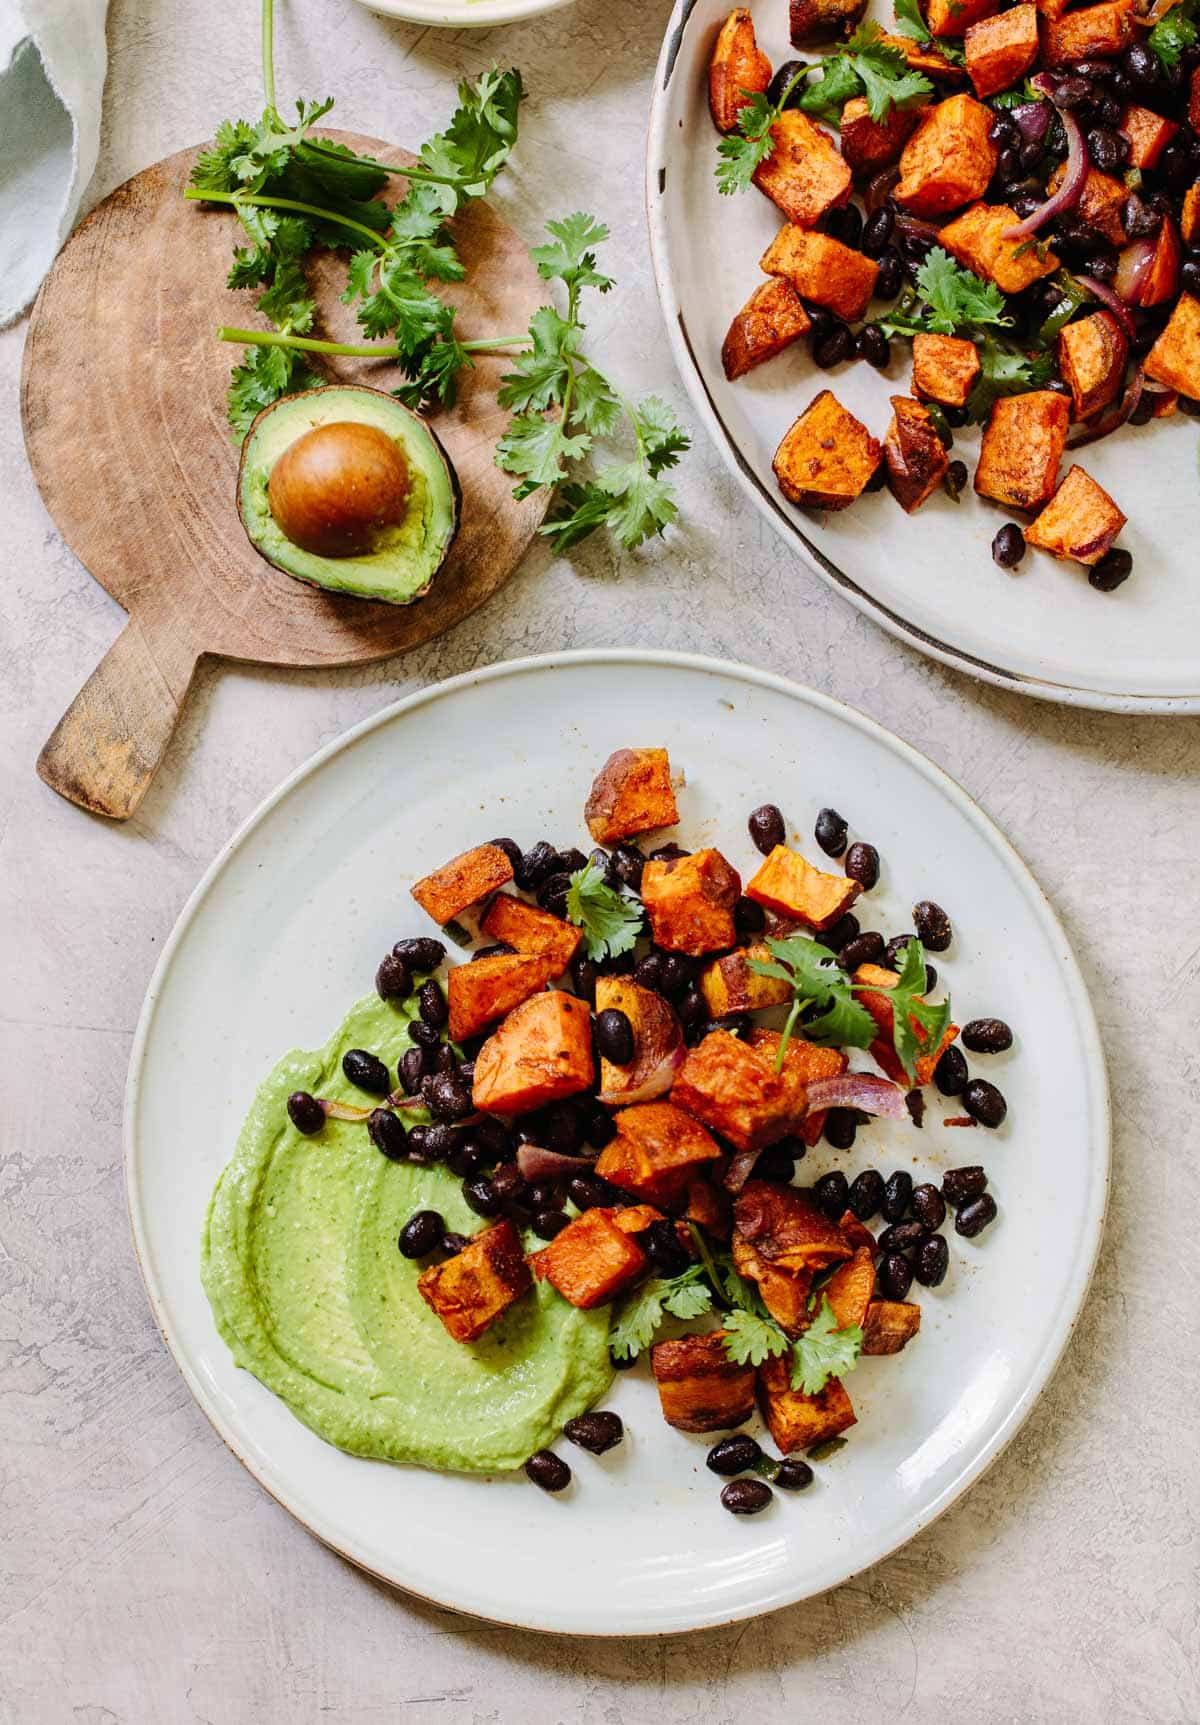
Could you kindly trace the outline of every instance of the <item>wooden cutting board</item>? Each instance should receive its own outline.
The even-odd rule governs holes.
[[[229,209],[206,208],[182,197],[196,151],[188,149],[127,180],[91,213],[66,243],[34,306],[24,354],[21,403],[27,453],[45,504],[71,550],[130,615],[125,629],[75,699],[39,755],[38,773],[55,791],[90,810],[122,820],[135,810],[166,749],[198,662],[203,655],[280,666],[336,666],[373,661],[422,643],[451,627],[491,596],[514,570],[544,515],[545,494],[514,502],[511,480],[494,466],[493,449],[510,416],[495,403],[505,358],[483,358],[463,379],[457,407],[430,418],[460,477],[463,497],[459,537],[427,596],[407,607],[326,594],[275,570],[252,549],[241,528],[235,503],[238,454],[225,416],[229,371],[241,351],[215,339],[217,326],[260,327],[252,294],[223,287],[239,227]],[[453,224],[467,278],[444,293],[460,309],[456,327],[463,339],[522,332],[546,293],[523,243],[485,204],[473,204]],[[320,336],[361,341],[352,309],[339,303],[345,261],[320,253],[311,272]],[[331,380],[395,388],[399,371],[380,361],[338,358],[316,362]],[[326,135],[392,163],[412,162],[412,155],[371,138],[331,131]]]

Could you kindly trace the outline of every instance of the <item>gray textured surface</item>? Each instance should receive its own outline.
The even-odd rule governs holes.
[[[598,543],[567,564],[537,549],[503,595],[447,638],[399,662],[335,676],[204,670],[164,769],[134,821],[110,827],[59,801],[33,777],[37,747],[120,627],[120,615],[59,542],[27,474],[16,418],[21,329],[0,337],[0,495],[4,496],[0,788],[0,1046],[11,1081],[0,1116],[0,1719],[22,1725],[397,1719],[622,1725],[832,1716],[1038,1721],[1188,1721],[1200,1718],[1198,1593],[1197,1048],[1200,733],[1194,723],[1061,712],[975,685],[900,648],[783,555],[709,450],[698,446],[683,472],[687,524],[664,548],[618,561]],[[1112,1076],[1117,1137],[1112,1211],[1093,1296],[1066,1361],[1018,1441],[979,1486],[906,1550],[834,1594],[748,1625],[660,1643],[557,1640],[499,1630],[389,1593],[322,1549],[255,1486],[197,1412],[152,1326],[127,1238],[120,1167],[121,1088],[138,1006],[157,953],[195,879],[238,822],[313,748],[404,691],[484,662],[562,646],[619,643],[693,646],[806,679],[863,708],[947,766],[1009,832],[1064,916],[1094,994]],[[497,59],[520,63],[531,91],[517,167],[498,201],[531,241],[544,214],[588,206],[612,224],[619,292],[598,310],[592,331],[627,380],[684,401],[666,356],[646,262],[640,183],[648,82],[667,6],[596,0],[489,37],[416,31],[332,0],[301,0],[280,20],[280,90],[336,91],[343,122],[410,142],[446,116],[454,77]],[[254,9],[114,3],[105,141],[94,196],[258,98]]]

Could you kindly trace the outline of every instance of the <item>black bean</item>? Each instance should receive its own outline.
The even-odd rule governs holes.
[[[418,997],[418,1008],[421,1019],[426,1024],[439,1031],[443,1029],[448,1021],[449,1012],[445,996],[439,984],[430,978],[420,989]]]
[[[456,1255],[464,1249],[470,1242],[469,1237],[458,1232],[446,1231],[442,1241],[442,1250],[451,1255]]]
[[[883,1201],[885,1188],[882,1175],[875,1168],[868,1168],[860,1173],[851,1184],[848,1197],[848,1207],[859,1220],[865,1223],[878,1213]]]
[[[913,1262],[914,1274],[918,1282],[927,1287],[938,1287],[945,1278],[949,1262],[949,1248],[946,1239],[941,1234],[933,1234],[923,1242],[914,1255]]]
[[[420,1019],[410,1021],[408,1028],[408,1035],[413,1043],[428,1051],[432,1051],[440,1046],[441,1040],[440,1032]]]
[[[620,1201],[621,1195],[607,1180],[591,1175],[581,1175],[571,1177],[567,1187],[568,1195],[578,1210],[583,1211],[594,1207],[607,1206]]]
[[[623,1423],[619,1415],[610,1411],[593,1411],[568,1420],[563,1427],[563,1435],[578,1446],[595,1455],[602,1455],[621,1442],[624,1435]]]
[[[1087,143],[1092,163],[1099,171],[1112,174],[1120,171],[1128,159],[1130,151],[1130,143],[1128,139],[1107,125],[1093,127],[1087,132]]]
[[[908,1257],[900,1252],[893,1252],[884,1257],[878,1266],[876,1279],[878,1291],[885,1299],[902,1302],[906,1299],[913,1280],[913,1267]]]
[[[903,968],[903,955],[904,949],[912,940],[917,938],[915,934],[907,931],[890,938],[886,945],[883,960],[884,967],[898,971]]]
[[[625,1065],[633,1060],[635,1052],[635,1040],[632,1025],[627,1015],[618,1008],[607,1008],[598,1014],[595,1021],[594,1034],[595,1047],[602,1057],[618,1065]]]
[[[943,487],[952,499],[957,500],[967,484],[969,477],[969,472],[965,462],[957,459],[950,462],[943,477]]]
[[[533,1210],[554,1209],[562,1209],[565,1198],[553,1180],[545,1179],[530,1183],[526,1197],[526,1201]]]
[[[669,1277],[679,1275],[688,1269],[691,1261],[677,1234],[674,1223],[664,1219],[652,1223],[645,1231],[643,1243],[648,1257],[653,1265],[664,1275]]]
[[[615,1137],[617,1129],[611,1115],[602,1105],[597,1104],[586,1112],[584,1120],[584,1131],[586,1142],[597,1150],[601,1150]]]
[[[991,1129],[999,1127],[1007,1115],[1007,1104],[1003,1095],[997,1087],[986,1080],[971,1079],[962,1093],[962,1104],[967,1113],[980,1124]]]
[[[569,1219],[561,1210],[543,1209],[533,1215],[532,1228],[539,1238],[551,1240],[568,1225]]]
[[[938,1188],[930,1182],[922,1182],[914,1187],[910,1203],[913,1215],[930,1231],[934,1232],[942,1226],[946,1215],[946,1207],[944,1199]]]
[[[565,871],[556,871],[547,877],[537,889],[535,895],[538,906],[554,915],[565,918],[566,914],[567,896],[571,882],[571,875]]]
[[[926,1105],[923,1090],[914,1087],[907,1091],[905,1097],[905,1104],[911,1120],[918,1129],[923,1126]]]
[[[487,1163],[488,1158],[483,1148],[473,1139],[457,1142],[446,1156],[446,1162],[449,1170],[461,1180],[470,1178],[481,1171]],[[412,1130],[426,1130],[416,1128]]]
[[[855,345],[858,356],[877,369],[883,369],[888,365],[891,355],[890,345],[887,336],[877,324],[867,323],[858,332]]]
[[[846,1151],[852,1148],[856,1137],[858,1118],[853,1110],[846,1108],[831,1108],[828,1113],[823,1128],[823,1136],[830,1146],[841,1151]]]
[[[474,1111],[471,1089],[457,1073],[437,1073],[428,1085],[426,1093],[427,1104],[435,1120],[447,1123],[453,1123],[463,1119]]]
[[[569,1466],[550,1449],[541,1449],[530,1456],[524,1465],[524,1470],[528,1478],[546,1492],[555,1493],[563,1491],[571,1482],[572,1475]]]
[[[387,1095],[392,1087],[389,1071],[382,1061],[368,1051],[361,1049],[351,1049],[346,1052],[342,1060],[342,1069],[346,1079],[360,1089],[376,1095]]]
[[[511,944],[504,942],[496,942],[475,949],[470,956],[470,962],[473,963],[498,956],[510,954],[516,950]]]
[[[887,202],[880,206],[865,222],[861,239],[861,248],[866,256],[876,259],[880,258],[886,250],[891,239],[895,223],[895,213],[893,204]]]
[[[796,105],[803,91],[804,83],[802,75],[808,69],[806,63],[798,60],[789,60],[782,63],[773,76],[767,90],[767,100],[773,107],[779,105],[785,93],[794,80],[800,79],[783,105],[786,109]]]
[[[326,1115],[319,1101],[308,1092],[296,1091],[287,1098],[286,1108],[289,1118],[296,1130],[305,1135],[312,1135],[321,1130],[325,1123]]]
[[[913,908],[913,920],[918,935],[926,951],[943,952],[948,949],[953,938],[953,931],[950,919],[944,909],[934,901],[921,900]]]
[[[873,845],[859,841],[850,847],[846,854],[844,868],[846,876],[859,882],[863,889],[869,891],[878,883],[880,871],[880,860],[878,851]]]
[[[1139,41],[1126,49],[1121,58],[1121,66],[1134,85],[1149,89],[1160,81],[1162,64],[1157,53],[1147,43]]]
[[[885,949],[885,943],[882,935],[875,930],[865,931],[846,943],[838,954],[840,965],[852,972],[864,964],[876,964],[882,959]]]
[[[1054,99],[1057,106],[1071,110],[1075,110],[1091,106],[1096,102],[1098,93],[1094,85],[1086,78],[1068,73],[1058,79]]]
[[[943,1096],[959,1096],[968,1082],[969,1070],[964,1056],[956,1045],[951,1044],[942,1052],[935,1066],[933,1076],[935,1085]]]
[[[1116,548],[1110,551],[1088,570],[1088,582],[1100,591],[1111,592],[1121,585],[1131,573],[1133,561],[1131,553],[1124,549]]]
[[[741,896],[734,907],[734,921],[737,932],[743,936],[752,935],[762,932],[765,926],[766,917],[764,907],[748,897]]]
[[[1200,417],[1200,399],[1180,395],[1178,399],[1178,410],[1187,417]],[[1195,260],[1199,269],[1200,267],[1200,260]],[[1194,291],[1200,292],[1200,288]]]
[[[751,813],[748,822],[749,833],[752,841],[761,854],[767,855],[777,846],[784,843],[786,835],[784,818],[779,808],[773,804],[762,804]]]
[[[912,1176],[906,1170],[896,1170],[887,1180],[880,1209],[886,1221],[894,1223],[903,1219],[909,1207],[913,1188]]]
[[[1194,166],[1188,148],[1181,138],[1175,137],[1164,149],[1155,168],[1163,184],[1174,194],[1182,194],[1188,189],[1194,174]]]
[[[447,1044],[440,1044],[433,1052],[433,1073],[439,1075],[446,1075],[456,1073],[457,1061],[453,1051]]]
[[[577,873],[586,867],[589,859],[578,847],[569,847],[558,852],[558,868],[556,872],[560,871],[569,874]]]
[[[712,1019],[699,1027],[696,1033],[697,1040],[702,1040],[706,1036],[715,1032],[724,1032],[742,1039],[749,1031],[751,1023],[748,1013],[728,1013],[716,1019]]]
[[[721,1439],[712,1446],[706,1455],[706,1466],[713,1472],[723,1476],[731,1476],[748,1471],[763,1461],[763,1452],[757,1440],[745,1433],[738,1433]]]
[[[815,1476],[812,1467],[802,1457],[786,1457],[780,1462],[773,1479],[773,1483],[776,1488],[791,1491],[802,1491],[811,1485]]]
[[[631,1370],[638,1364],[637,1354],[625,1357],[620,1357],[610,1349],[609,1357],[612,1369],[617,1372]]]
[[[1044,201],[1044,195],[1040,192],[1029,191],[1019,193],[1010,197],[1009,202],[1015,214],[1022,220],[1032,214]]]
[[[975,1019],[966,1024],[961,1033],[961,1039],[965,1047],[976,1053],[996,1053],[1005,1051],[1012,1046],[1013,1034],[1007,1023],[1001,1019],[992,1017]]]
[[[948,1204],[955,1208],[961,1207],[984,1192],[988,1183],[987,1175],[982,1165],[968,1165],[960,1168],[947,1171],[943,1177],[941,1190]]]
[[[827,335],[814,345],[812,352],[814,362],[822,369],[828,369],[850,358],[854,344],[854,338],[848,326],[840,321],[835,320]]]
[[[476,1065],[475,1059],[465,1059],[458,1063],[457,1071],[460,1078],[465,1082],[472,1085],[475,1077]]]
[[[445,958],[446,948],[442,942],[432,937],[417,937],[403,940],[395,944],[392,950],[394,956],[407,964],[412,971],[420,973],[435,971]]]
[[[839,952],[857,936],[860,930],[859,919],[851,912],[847,912],[827,930],[818,933],[815,937],[818,942],[835,952]]]
[[[490,1179],[481,1173],[464,1181],[462,1189],[465,1200],[474,1212],[486,1218],[493,1218],[500,1214],[502,1207],[500,1196],[495,1192]]]
[[[507,1124],[493,1117],[485,1117],[473,1124],[471,1131],[471,1138],[481,1146],[490,1158],[499,1159],[511,1154],[511,1147],[513,1143],[513,1131]]]
[[[548,1107],[542,1119],[542,1141],[546,1147],[561,1154],[572,1155],[581,1150],[585,1137],[586,1120],[574,1102],[566,1101]]]
[[[528,1196],[528,1186],[515,1162],[506,1162],[497,1166],[490,1177],[493,1190],[503,1203],[520,1202]]]
[[[1025,554],[1026,546],[1024,535],[1020,527],[1013,523],[1007,523],[998,530],[993,539],[991,548],[993,561],[1002,568],[1014,568],[1019,564]]]
[[[845,1174],[838,1169],[823,1176],[815,1183],[814,1192],[818,1203],[828,1217],[836,1221],[844,1212],[848,1205],[849,1184]]]
[[[692,854],[676,842],[672,841],[655,848],[648,853],[648,860],[679,860]]]
[[[789,1184],[794,1176],[795,1168],[794,1140],[789,1138],[778,1142],[763,1151],[754,1166],[754,1177],[780,1184]]]
[[[1019,147],[1012,144],[1007,144],[999,151],[993,175],[993,184],[996,189],[1001,190],[1020,177],[1021,172]]]
[[[617,874],[612,855],[602,847],[596,847],[591,851],[586,859],[589,865],[598,870],[605,884],[611,887],[616,887],[619,883],[619,878]]]
[[[427,1154],[426,1148],[427,1136],[430,1129],[426,1124],[416,1124],[408,1129],[408,1161],[419,1164],[427,1164],[434,1159]]]
[[[826,233],[848,247],[857,248],[862,235],[863,217],[856,205],[848,204],[832,209],[824,217],[822,225]]]
[[[914,1220],[893,1223],[878,1236],[877,1249],[885,1256],[895,1252],[911,1252],[928,1237],[929,1231],[922,1222]]]
[[[894,300],[899,294],[903,286],[905,274],[904,260],[894,248],[888,248],[878,260],[879,268],[875,286],[875,297],[882,300]]]
[[[434,1210],[421,1210],[414,1213],[405,1224],[399,1236],[398,1244],[400,1253],[407,1259],[417,1259],[428,1255],[442,1244],[445,1234],[444,1218]]]
[[[833,326],[833,314],[826,309],[807,302],[805,307],[810,319],[808,334],[810,348],[812,348],[827,335]]]
[[[381,962],[376,972],[375,983],[377,992],[381,999],[387,1000],[407,997],[412,988],[412,975],[409,966],[401,959],[389,953]]]
[[[997,1207],[994,1199],[990,1193],[984,1192],[961,1207],[956,1216],[955,1229],[958,1234],[967,1238],[974,1238],[996,1218]]]
[[[372,1111],[367,1120],[368,1134],[375,1147],[391,1160],[400,1161],[406,1159],[408,1146],[406,1129],[399,1117],[389,1109],[380,1108]]]
[[[621,883],[635,891],[640,888],[645,859],[641,851],[635,846],[628,844],[619,844],[612,854],[612,867]]]
[[[1182,287],[1194,295],[1200,290],[1200,260],[1193,257],[1186,257],[1181,265],[1180,270],[1180,282]]]
[[[745,1477],[729,1481],[721,1490],[720,1499],[722,1506],[732,1513],[739,1515],[751,1515],[759,1513],[768,1507],[772,1501],[773,1494],[769,1485],[761,1479]]]
[[[598,973],[596,964],[584,956],[578,955],[571,961],[570,974],[572,988],[577,995],[590,1003],[594,1003],[597,977]]]
[[[526,891],[534,891],[558,866],[558,854],[554,846],[541,839],[522,856],[520,865],[515,872],[515,879],[518,887]]]
[[[848,823],[837,810],[831,807],[824,807],[818,813],[814,828],[814,835],[817,843],[826,854],[832,857],[839,857],[846,851],[848,832]]]
[[[1018,140],[1021,134],[1017,125],[1005,112],[999,111],[994,114],[989,126],[988,137],[990,142],[1002,147]]]
[[[435,1160],[444,1160],[457,1149],[462,1139],[461,1130],[449,1124],[440,1122],[433,1122],[424,1128],[423,1148],[426,1156]]]

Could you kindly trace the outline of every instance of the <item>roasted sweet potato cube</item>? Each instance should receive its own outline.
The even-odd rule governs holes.
[[[640,1087],[648,1067],[652,1068],[683,1046],[683,1033],[676,1014],[664,997],[635,983],[626,976],[600,976],[596,985],[596,1013],[612,1008],[622,1011],[630,1021],[635,1043],[635,1058],[628,1066],[620,1066],[600,1056],[600,1089],[606,1100],[617,1102],[622,1096]]]
[[[842,406],[827,389],[818,394],[785,435],[776,452],[773,467],[782,492],[791,502],[806,508],[837,510],[847,508],[862,492],[878,467],[881,456],[880,445],[860,422]]]
[[[1127,519],[1104,489],[1077,465],[1072,465],[1051,501],[1025,530],[1026,542],[1061,559],[1070,559],[1086,565],[1097,564],[1112,546]]]
[[[975,493],[1016,509],[1040,509],[1054,493],[1070,420],[1070,408],[1066,399],[1054,391],[1041,390],[999,398],[994,404],[983,435],[974,480]]]
[[[788,224],[781,229],[760,260],[760,268],[769,275],[786,278],[800,295],[852,322],[862,317],[871,299],[878,274],[878,264],[860,252],[825,234]]]
[[[415,883],[411,889],[412,896],[435,921],[443,926],[514,878],[512,864],[505,852],[494,845],[485,844],[457,856],[441,868]]]
[[[1035,0],[1040,19],[1055,20],[1061,17],[1070,0]]]
[[[735,1270],[745,1279],[755,1283],[768,1311],[789,1335],[797,1336],[806,1328],[811,1320],[808,1303],[813,1278],[811,1272],[792,1272],[781,1269],[765,1260],[745,1238],[735,1231],[731,1241],[731,1251]]]
[[[788,109],[772,127],[773,152],[754,170],[753,183],[782,210],[788,220],[802,227],[812,227],[828,210],[847,202],[852,180],[851,170],[829,136],[800,110]]]
[[[530,1274],[518,1236],[511,1222],[505,1219],[479,1233],[457,1254],[423,1271],[417,1281],[417,1291],[442,1322],[451,1337],[460,1343],[472,1343],[531,1286]]]
[[[548,1281],[570,1304],[580,1309],[589,1309],[612,1300],[646,1268],[647,1257],[635,1240],[616,1223],[613,1212],[603,1208],[592,1208],[575,1217],[548,1245],[533,1254],[529,1262],[535,1278]]]
[[[940,487],[949,465],[949,457],[939,437],[927,408],[917,401],[902,396],[892,396],[893,416],[885,435],[883,447],[890,489],[906,513],[911,513]]]
[[[1200,66],[1196,66],[1190,73],[1187,116],[1188,122],[1193,130],[1200,130]]]
[[[834,1314],[837,1327],[862,1326],[875,1289],[874,1244],[857,1247],[851,1259],[840,1265],[820,1290],[821,1295],[828,1300]]]
[[[771,962],[771,955],[764,943],[739,950],[717,959],[701,972],[698,985],[713,1019],[731,1013],[753,1011],[792,999],[792,987],[782,980],[757,974],[750,968],[751,961]]]
[[[897,1083],[906,1085],[910,1082],[894,1045],[894,1009],[891,996],[884,991],[894,987],[899,978],[897,972],[870,964],[858,966],[854,974],[854,981],[861,986],[857,997],[875,1020],[880,1032],[879,1037],[870,1045],[869,1052],[887,1076]],[[918,1056],[915,1064],[917,1085],[923,1086],[929,1083],[938,1060],[944,1051],[958,1036],[958,1025],[949,1024],[936,1050],[931,1050]],[[924,1043],[926,1033],[914,1018],[912,1027],[919,1042]]]
[[[696,957],[732,946],[737,936],[732,912],[741,895],[741,876],[715,848],[704,848],[685,856],[646,861],[642,877],[641,894],[655,943],[663,949]]]
[[[773,71],[769,60],[758,47],[752,18],[747,10],[739,8],[730,12],[719,31],[709,67],[709,104],[714,123],[720,132],[727,133],[735,129],[739,113],[751,94],[766,92]]]
[[[789,1041],[784,1059],[784,1068],[804,1085],[839,1076],[846,1070],[849,1061],[843,1051],[806,1041],[798,1032],[794,1032]],[[773,1065],[778,1052],[781,1036],[779,1032],[762,1028],[754,1028],[747,1034],[746,1041],[751,1048],[767,1057]]]
[[[1151,110],[1136,104],[1129,104],[1124,110],[1117,129],[1130,143],[1129,165],[1138,169],[1152,169],[1156,167],[1164,149],[1180,129],[1178,124]]]
[[[973,341],[962,338],[936,334],[919,333],[913,337],[912,348],[913,365],[912,380],[913,393],[919,399],[955,407],[964,407],[980,371],[978,351]]]
[[[904,146],[918,122],[922,111],[919,107],[890,107],[884,120],[872,120],[866,98],[857,97],[844,104],[840,125],[840,147],[844,158],[856,176],[871,174],[897,161]]]
[[[775,1074],[770,1057],[723,1030],[712,1032],[689,1052],[676,1077],[671,1093],[672,1101],[714,1131],[721,1133],[739,1150],[763,1149],[796,1129],[803,1119],[807,1105],[806,1088],[786,1062],[783,1072]]]
[[[598,1174],[638,1197],[654,1203],[670,1203],[682,1198],[698,1169],[721,1158],[722,1152],[708,1131],[688,1114],[668,1101],[652,1101],[621,1110],[613,1117],[618,1133],[602,1151],[595,1165]]]
[[[1025,3],[1014,6],[1007,12],[972,23],[965,31],[965,51],[967,70],[979,98],[983,99],[1004,90],[1021,79],[1037,58],[1039,46],[1037,5]]]
[[[807,332],[811,326],[811,321],[794,287],[780,276],[759,285],[735,317],[723,342],[721,353],[723,369],[727,380],[733,381],[782,352]]]
[[[746,885],[746,896],[795,922],[819,931],[831,927],[850,907],[862,891],[859,883],[845,876],[828,874],[814,867],[800,854],[781,844],[775,846]]]
[[[1055,271],[1059,265],[1058,257],[1048,250],[1040,257],[1036,246],[1003,237],[1019,220],[1010,206],[979,203],[939,230],[939,243],[959,262],[985,279],[993,281],[1006,293],[1017,293]]]
[[[790,1367],[787,1356],[777,1355],[769,1358],[758,1369],[758,1399],[761,1412],[776,1446],[785,1455],[813,1447],[838,1435],[857,1422],[849,1397],[839,1378],[830,1378],[818,1395],[810,1396],[790,1387]]]
[[[449,1034],[456,1042],[471,1037],[543,989],[560,968],[554,960],[517,952],[510,954],[499,954],[456,966],[448,975]]]
[[[728,1240],[732,1226],[732,1207],[727,1194],[719,1189],[707,1178],[702,1175],[693,1177],[689,1180],[683,1218],[684,1222],[694,1222],[714,1238]]]
[[[1154,239],[1151,260],[1140,277],[1136,302],[1139,306],[1146,308],[1173,300],[1178,290],[1182,257],[1177,227],[1169,215],[1161,221]]]
[[[662,1211],[649,1204],[637,1204],[609,1212],[614,1225],[624,1233],[636,1235],[643,1232],[655,1222],[667,1220]]]
[[[1129,192],[1120,180],[1091,167],[1088,171],[1076,210],[1079,220],[1094,228],[1115,246],[1123,246],[1127,239],[1121,212]],[[1047,183],[1047,191],[1056,191],[1065,175],[1065,163],[1061,163],[1052,171]]]
[[[851,1258],[851,1250],[839,1226],[816,1205],[795,1190],[752,1178],[737,1196],[733,1206],[735,1231],[768,1263],[791,1274],[814,1274]]]
[[[957,94],[926,110],[918,127],[900,155],[901,178],[894,191],[896,200],[918,216],[934,218],[981,197],[993,175],[998,149],[987,137],[992,113],[970,95]]]
[[[608,759],[593,782],[585,807],[585,821],[594,840],[601,845],[611,844],[630,836],[677,823],[678,815],[667,750],[659,748],[627,748],[615,751]]]
[[[827,42],[850,32],[861,22],[866,10],[867,0],[789,0],[789,32],[792,45],[802,47]]]
[[[1043,24],[1042,63],[1044,67],[1066,65],[1077,60],[1115,58],[1133,41],[1136,33],[1134,0],[1104,0],[1104,3],[1076,10],[1055,19],[1046,18]]]
[[[482,1047],[476,1060],[472,1094],[476,1109],[504,1114],[523,1113],[591,1088],[594,1071],[589,1010],[586,1002],[560,990],[538,993],[513,1010]]]
[[[656,1343],[651,1350],[651,1363],[665,1420],[678,1430],[698,1433],[727,1429],[742,1424],[753,1413],[755,1390],[754,1367],[736,1365],[724,1351],[724,1330],[698,1335],[689,1335]]]
[[[984,19],[988,18],[998,10],[999,0],[928,0],[926,11],[926,22],[931,35],[935,38],[963,37],[969,27]]]
[[[1102,309],[1062,328],[1058,340],[1058,361],[1061,374],[1071,388],[1075,418],[1087,418],[1114,400],[1120,390],[1128,352],[1128,343],[1113,315]]]
[[[875,1235],[848,1209],[843,1212],[838,1225],[848,1244],[855,1252],[864,1247],[872,1251],[875,1249]]]
[[[863,1355],[878,1356],[897,1353],[919,1332],[921,1319],[920,1307],[916,1303],[873,1300],[868,1307],[863,1325],[863,1342],[861,1351]]]
[[[1180,231],[1182,240],[1189,246],[1195,244],[1200,237],[1200,181],[1196,181],[1184,195],[1180,217]]]
[[[520,954],[536,955],[554,961],[554,975],[560,975],[567,969],[582,937],[582,931],[570,923],[512,895],[501,893],[493,899],[480,925],[481,931],[495,941],[510,945]]]
[[[950,59],[931,42],[919,42],[906,36],[885,33],[880,40],[883,45],[901,53],[910,69],[921,72],[933,80],[943,83],[962,83],[966,78],[965,68]]]

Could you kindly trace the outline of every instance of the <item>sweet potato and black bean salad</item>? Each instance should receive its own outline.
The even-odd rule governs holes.
[[[773,466],[783,495],[802,508],[838,510],[885,483],[908,514],[942,488],[957,500],[969,480],[965,463],[951,457],[954,430],[972,421],[984,426],[973,490],[1022,518],[999,528],[991,550],[1000,567],[1015,567],[1028,544],[1085,566],[1092,586],[1110,592],[1131,574],[1131,553],[1115,544],[1127,516],[1071,453],[1130,424],[1200,411],[1200,48],[1196,0],[1107,0],[1073,7],[1065,0],[896,0],[894,33],[863,19],[867,0],[790,0],[790,40],[796,48],[838,44],[811,64],[793,60],[773,71],[745,9],[731,11],[715,40],[709,71],[709,107],[719,133],[717,179],[724,194],[756,186],[787,219],[759,262],[766,279],[732,320],[721,354],[731,382],[805,337],[820,370],[856,359],[887,367],[895,339],[911,343],[911,391],[895,396],[882,443],[826,388],[807,405],[780,443]]]
[[[454,858],[415,884],[411,894],[444,935],[402,939],[377,969],[378,994],[418,1007],[397,1073],[368,1048],[348,1051],[342,1070],[366,1095],[361,1107],[295,1092],[286,1107],[300,1132],[318,1133],[327,1117],[357,1120],[387,1158],[447,1165],[483,1226],[470,1238],[450,1232],[434,1210],[407,1219],[397,1245],[408,1259],[428,1260],[416,1288],[455,1340],[469,1347],[539,1279],[577,1308],[611,1307],[611,1363],[625,1369],[647,1350],[666,1422],[686,1433],[735,1432],[759,1408],[782,1459],[770,1458],[747,1432],[721,1439],[707,1456],[729,1511],[752,1514],[771,1502],[771,1485],[798,1490],[813,1479],[809,1458],[839,1446],[856,1417],[844,1381],[861,1356],[898,1354],[921,1328],[911,1285],[937,1288],[949,1272],[948,1207],[958,1236],[973,1240],[998,1214],[983,1165],[971,1163],[916,1185],[909,1170],[825,1171],[810,1187],[796,1184],[797,1166],[821,1144],[844,1155],[872,1118],[895,1120],[915,1132],[931,1104],[950,1110],[949,1125],[996,1129],[1008,1111],[1000,1089],[970,1072],[961,1048],[984,1056],[1009,1049],[1013,1033],[999,1017],[978,1018],[959,1031],[929,958],[954,940],[949,915],[931,899],[913,905],[912,926],[890,937],[864,924],[863,905],[880,878],[880,855],[831,807],[815,816],[815,845],[839,866],[822,869],[792,847],[780,808],[764,804],[747,817],[758,861],[748,880],[716,848],[632,842],[677,824],[676,779],[663,748],[620,748],[601,768],[584,809],[593,851],[497,838]],[[622,1440],[620,1416],[595,1410],[568,1422],[565,1437],[598,1454]],[[529,1478],[552,1492],[572,1478],[559,1455],[544,1449],[528,1459]],[[439,982],[450,940],[466,955]]]

